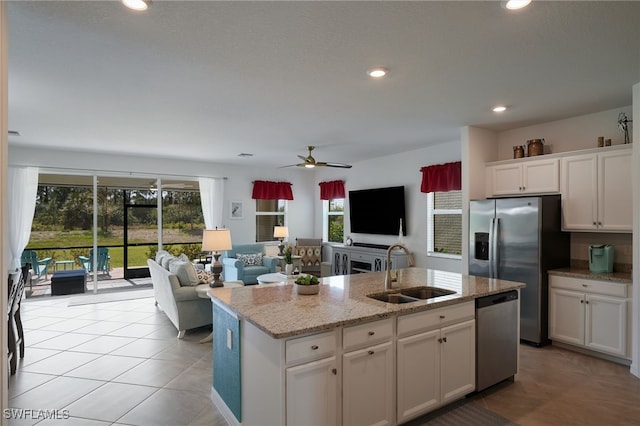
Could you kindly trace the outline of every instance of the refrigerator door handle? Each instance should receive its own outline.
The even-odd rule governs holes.
[[[495,223],[496,219],[492,217],[489,229],[489,249],[488,253],[489,261],[489,278],[494,278],[495,268],[496,264],[494,264],[495,256],[494,252],[495,242],[494,238],[495,236],[494,227],[495,229]]]
[[[498,279],[500,278],[499,273],[499,268],[500,264],[499,253],[500,252],[499,247],[500,219],[495,217],[493,227],[493,239],[491,243],[493,252],[492,255],[492,260],[494,269],[494,273],[491,277]]]

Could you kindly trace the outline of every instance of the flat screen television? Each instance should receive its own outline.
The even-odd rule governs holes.
[[[388,235],[398,235],[400,226],[400,219],[402,219],[402,234],[406,236],[406,226],[404,186],[389,187],[349,191],[349,204],[351,232],[356,233]]]

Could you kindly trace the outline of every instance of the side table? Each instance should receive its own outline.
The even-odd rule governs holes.
[[[200,284],[195,287],[196,292],[199,297],[209,299],[208,291],[212,288],[207,284]],[[222,285],[226,288],[242,287],[245,284],[241,281],[225,281]],[[212,342],[213,338],[213,332],[208,335],[208,336],[204,338],[199,341],[201,343],[205,343]]]

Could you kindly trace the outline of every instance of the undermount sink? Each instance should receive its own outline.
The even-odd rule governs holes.
[[[412,288],[400,290],[400,294],[418,299],[427,299],[439,297],[448,295],[455,294],[455,291],[434,287],[415,287],[417,288]]]
[[[415,287],[413,288],[408,288],[400,290],[394,290],[382,293],[378,293],[369,295],[367,297],[388,303],[399,304],[409,303],[427,299],[435,298],[453,294],[455,294],[455,291],[434,287]]]

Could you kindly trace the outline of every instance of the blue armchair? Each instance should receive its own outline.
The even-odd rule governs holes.
[[[265,248],[263,244],[248,244],[246,245],[236,245],[230,250],[225,251],[222,255],[223,273],[225,281],[241,281],[245,284],[256,284],[258,275],[276,272],[276,268],[281,261],[275,257],[266,257]],[[245,255],[258,254],[262,254],[262,265],[256,265],[245,264],[245,261],[238,259],[238,254]]]

